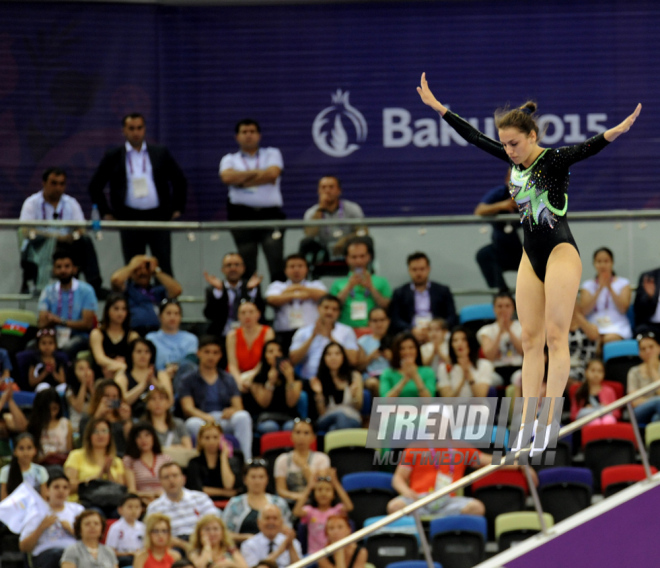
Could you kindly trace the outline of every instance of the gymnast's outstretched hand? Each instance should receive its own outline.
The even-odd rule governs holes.
[[[643,105],[639,103],[636,108],[634,112],[618,125],[615,127],[606,131],[604,135],[605,139],[609,142],[613,141],[619,136],[624,133],[628,132],[636,120],[640,113]]]
[[[417,87],[417,91],[419,94],[423,102],[438,112],[443,116],[448,109],[438,101],[429,88],[428,83],[426,79],[425,73],[422,73],[421,79],[420,86]]]

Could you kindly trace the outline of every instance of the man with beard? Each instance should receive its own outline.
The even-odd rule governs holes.
[[[96,295],[91,285],[74,278],[76,269],[70,252],[63,249],[56,251],[53,255],[53,276],[57,281],[49,285],[43,290],[39,299],[39,313],[38,328],[45,328],[50,327],[56,330],[58,347],[69,355],[70,360],[78,351],[88,348],[89,333],[95,324],[95,316],[98,306]]]
[[[156,331],[160,326],[158,315],[158,308],[161,302],[167,298],[175,298],[182,293],[182,287],[177,281],[160,267],[157,258],[145,255],[135,255],[128,264],[116,271],[111,275],[111,283],[113,290],[124,293],[127,299],[131,320],[131,328],[143,336],[150,331]]]

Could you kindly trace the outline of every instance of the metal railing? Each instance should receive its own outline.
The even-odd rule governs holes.
[[[337,551],[345,546],[361,540],[397,520],[410,514],[414,516],[422,547],[423,554],[429,568],[433,568],[433,562],[429,545],[424,532],[418,510],[439,498],[449,495],[457,490],[465,487],[505,466],[504,460],[498,465],[487,465],[439,490],[425,496],[400,510],[385,517],[337,542],[290,565],[289,568],[303,568]],[[632,405],[632,401],[660,389],[660,380],[629,394],[606,406],[582,418],[578,419],[561,429],[556,439],[560,439],[581,429],[592,421],[624,406],[627,406],[647,480],[651,478],[652,474],[646,451]],[[540,519],[541,532],[545,534],[550,533],[543,517],[543,512],[538,494],[530,473],[530,465],[523,466],[536,511]],[[530,446],[515,452],[516,460],[524,454],[528,454]]]

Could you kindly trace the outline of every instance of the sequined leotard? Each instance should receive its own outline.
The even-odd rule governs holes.
[[[501,143],[488,138],[469,123],[451,111],[447,111],[442,118],[451,126],[468,142],[509,164],[512,168],[509,189],[512,197],[518,205],[524,232],[524,249],[535,272],[542,282],[545,278],[547,261],[552,251],[558,244],[566,242],[578,249],[567,222],[567,192],[569,181],[569,167],[573,164],[597,153],[609,144],[602,133],[578,145],[553,149],[545,149],[532,165],[526,169],[521,165],[515,165],[509,158]]]

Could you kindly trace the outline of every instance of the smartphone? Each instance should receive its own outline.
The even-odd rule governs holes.
[[[119,409],[119,408],[121,405],[121,400],[117,399],[113,399],[112,401],[111,399],[109,406],[113,409]]]

